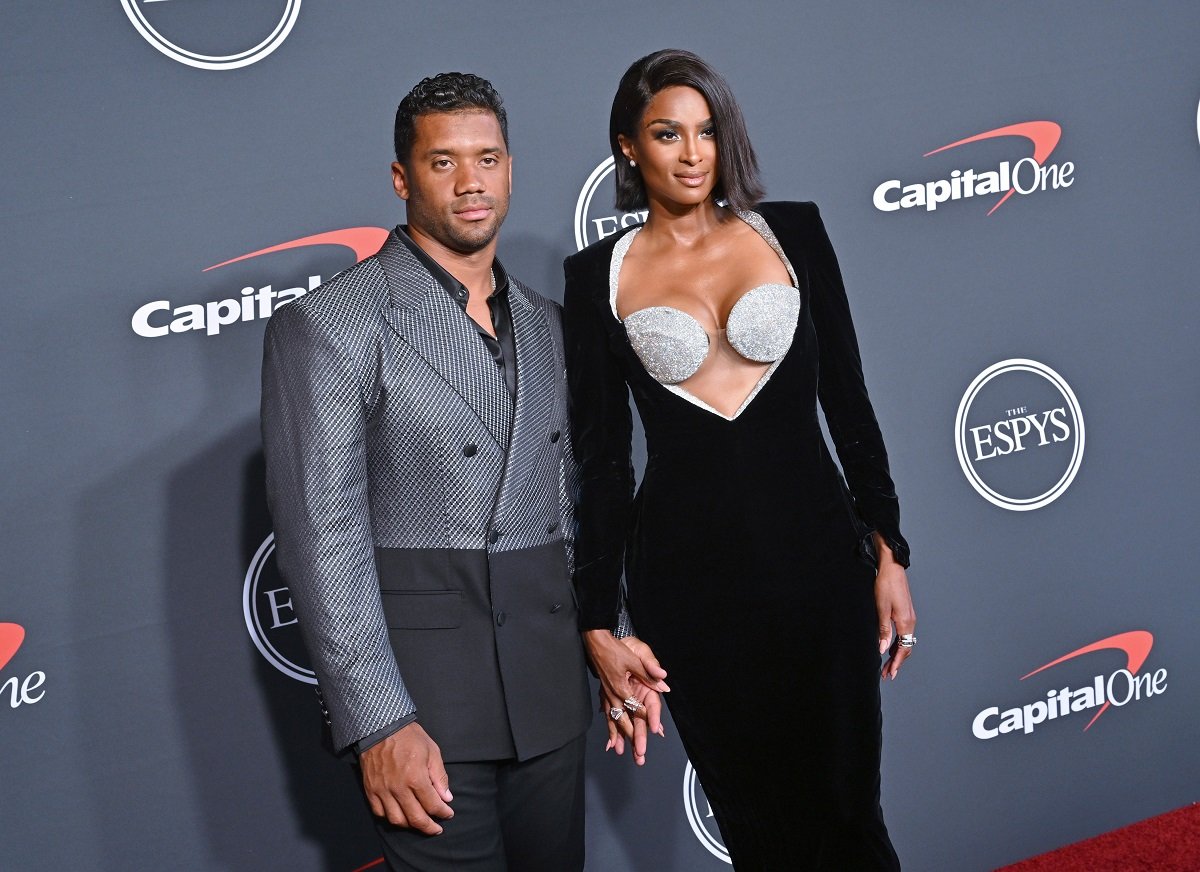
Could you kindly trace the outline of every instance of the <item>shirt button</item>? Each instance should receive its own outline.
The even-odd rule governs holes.
[[[488,539],[489,543],[494,544],[497,542],[500,537],[500,533],[496,530],[492,530],[488,535]]]
[[[560,431],[556,430],[551,433],[550,440],[553,443],[557,443],[559,440],[561,435]]]
[[[557,613],[562,607],[562,603],[555,603],[550,609],[551,614]]]
[[[500,611],[496,614],[495,618],[497,626],[503,626],[506,620],[506,614],[504,611]]]
[[[472,443],[468,443],[463,447],[462,452],[465,456],[470,457],[475,455],[478,450],[476,445]]]

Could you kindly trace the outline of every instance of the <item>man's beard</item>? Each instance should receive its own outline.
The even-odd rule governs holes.
[[[507,213],[507,202],[501,203],[492,198],[487,198],[479,203],[492,209],[491,218],[467,224],[455,221],[452,215],[436,212],[425,214],[422,209],[414,212],[410,201],[408,212],[409,224],[415,224],[423,231],[451,250],[464,254],[472,254],[488,246],[496,237]]]

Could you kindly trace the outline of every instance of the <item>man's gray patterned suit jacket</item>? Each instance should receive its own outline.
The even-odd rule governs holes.
[[[570,447],[559,307],[509,279],[517,384],[515,407],[500,370],[463,310],[393,233],[379,252],[273,314],[265,337],[262,412],[269,503],[276,535],[278,563],[290,592],[339,750],[415,711],[447,762],[535,756],[561,746],[585,730],[590,716],[586,675],[569,567],[574,525],[571,497],[574,468]]]

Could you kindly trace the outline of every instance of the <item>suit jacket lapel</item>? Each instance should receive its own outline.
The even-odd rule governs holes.
[[[513,415],[512,403],[503,377],[469,318],[434,278],[393,233],[377,255],[388,279],[391,299],[385,317],[397,334],[420,355],[477,415],[500,446],[507,449]]]
[[[513,320],[517,376],[516,410],[494,522],[500,525],[519,503],[543,453],[556,396],[556,373],[557,359],[549,326],[545,315],[528,301],[516,282],[510,280],[509,297]]]

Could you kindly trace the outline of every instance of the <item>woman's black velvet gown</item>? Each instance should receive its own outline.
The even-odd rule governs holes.
[[[766,219],[799,277],[801,308],[791,349],[741,415],[729,421],[667,390],[646,372],[609,307],[608,272],[614,237],[567,259],[565,324],[574,449],[581,469],[575,573],[584,629],[615,627],[622,602],[626,602],[635,633],[652,647],[668,673],[667,703],[737,868],[749,870],[854,870],[899,869],[878,805],[881,727],[872,532],[877,529],[906,566],[909,551],[898,529],[898,507],[880,434],[863,382],[859,354],[837,262],[814,204],[765,202],[755,209]],[[641,488],[633,498],[627,385],[633,394],[646,434],[647,462]],[[847,488],[824,442],[816,414],[819,397],[846,476]],[[620,587],[625,569],[627,601]]]

